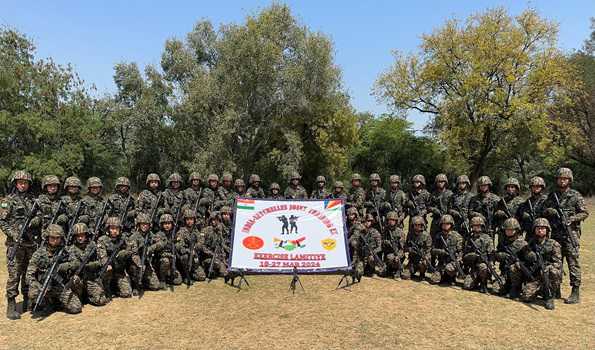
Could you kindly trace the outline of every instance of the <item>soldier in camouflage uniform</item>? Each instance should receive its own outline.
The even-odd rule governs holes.
[[[82,215],[84,211],[84,202],[82,201],[82,197],[80,193],[81,187],[81,180],[77,177],[71,176],[66,179],[64,183],[64,190],[66,194],[61,197],[65,207],[65,214],[58,219],[60,223],[69,223],[76,219],[73,223],[82,222],[88,224],[88,218],[86,218]],[[80,205],[79,217],[75,219],[76,212]],[[71,242],[65,242],[65,244],[69,244]]]
[[[426,186],[425,176],[418,174],[412,177],[412,187],[408,194],[408,199],[406,205],[408,215],[410,219],[414,216],[419,216],[423,218],[427,222],[428,207],[429,207],[431,195],[425,188]],[[412,232],[411,221],[410,220],[408,233]]]
[[[137,294],[142,290],[150,290],[154,291],[160,289],[159,280],[152,264],[154,252],[151,248],[154,233],[151,231],[152,225],[150,216],[144,213],[139,213],[135,219],[135,228],[131,233],[128,240],[134,243],[130,244],[139,248],[133,252],[132,264],[130,265],[129,274],[131,278],[131,283],[133,290],[133,294]],[[143,266],[143,253],[145,257]]]
[[[89,239],[90,232],[86,224],[82,223],[76,223],[73,229],[75,239],[73,244],[67,247],[71,263],[71,271],[76,270],[80,265],[86,261],[85,267],[81,271],[79,276],[72,276],[73,284],[72,289],[82,302],[86,297],[91,305],[98,306],[106,305],[109,301],[105,293],[102,280],[98,275],[102,265],[97,254],[97,246],[95,242]]]
[[[310,194],[310,199],[325,199],[329,196],[329,192],[326,189],[326,180],[324,176],[317,176],[316,181],[316,189],[312,191],[311,196]]]
[[[286,189],[284,193],[286,199],[307,199],[308,195],[304,187],[301,186],[300,182],[301,178],[300,174],[296,172],[292,172],[289,185]]]
[[[224,203],[220,206],[224,205],[229,204],[229,201],[233,200],[233,187],[232,189],[233,182],[233,178],[232,174],[228,172],[224,172],[222,175],[221,180],[221,184],[219,187],[219,189],[223,195],[226,199],[225,203]]]
[[[161,289],[166,289],[166,284],[173,285],[180,285],[182,282],[182,277],[178,269],[178,265],[175,261],[177,257],[175,249],[176,239],[174,235],[175,231],[175,225],[173,216],[167,213],[162,215],[159,220],[161,230],[153,237],[152,244],[150,248],[151,252],[155,254],[153,266],[156,266]]]
[[[401,182],[399,175],[391,175],[389,178],[389,184],[390,188],[388,193],[387,206],[386,210],[391,210],[396,212],[399,217],[398,221],[400,228],[403,228],[403,223],[406,216],[406,211],[405,209],[407,201],[407,196],[404,191],[400,190]]]
[[[97,255],[102,266],[107,266],[105,273],[101,276],[106,295],[110,298],[115,295],[124,298],[128,298],[132,296],[132,292],[130,282],[126,273],[134,252],[138,248],[122,236],[122,226],[118,217],[109,217],[106,221],[106,228],[107,234],[100,237],[97,242]],[[109,261],[113,254],[114,258]]]
[[[405,246],[406,236],[404,232],[398,224],[399,218],[397,213],[392,211],[387,213],[386,218],[386,225],[383,234],[383,252],[387,269],[387,275],[396,278],[401,278],[402,264],[405,257],[404,248]]]
[[[106,200],[103,197],[102,193],[103,185],[101,179],[97,177],[90,177],[87,181],[87,194],[82,199],[84,206],[79,220],[82,222],[88,223],[86,226],[95,233],[95,238],[98,238],[99,234],[95,226],[97,219],[100,215]]]
[[[42,290],[45,274],[57,258],[57,278],[54,278],[50,283],[46,294],[40,305],[41,308],[45,313],[50,312],[55,308],[61,309],[70,314],[76,314],[82,312],[82,305],[81,301],[75,293],[70,289],[64,289],[62,283],[55,283],[59,279],[67,281],[72,270],[78,268],[76,260],[70,258],[63,244],[64,233],[62,228],[55,224],[50,224],[45,235],[48,239],[48,243],[36,250],[31,259],[26,272],[26,276],[27,282],[30,287],[28,297],[31,305],[33,306]]]
[[[377,229],[383,226],[383,218],[386,208],[385,202],[386,200],[386,191],[380,186],[381,182],[380,176],[376,173],[372,173],[369,178],[370,188],[365,194],[365,198],[364,207],[366,208],[366,212],[372,214],[378,224]]]
[[[530,181],[530,185],[531,195],[519,206],[518,213],[518,217],[520,220],[526,241],[530,241],[532,238],[532,227],[534,220],[544,215],[544,205],[548,196],[544,193],[546,187],[544,179],[540,177],[533,177]]]
[[[431,283],[435,284],[440,283],[444,283],[451,284],[456,282],[456,276],[460,273],[461,265],[461,260],[463,252],[463,239],[457,232],[453,230],[454,226],[454,219],[448,214],[443,216],[440,220],[441,231],[436,236],[436,238],[433,242],[432,254],[433,260],[437,260],[437,266],[431,277]]]
[[[521,300],[525,302],[532,302],[540,293],[545,301],[545,309],[554,310],[554,291],[559,290],[562,278],[562,254],[560,245],[556,240],[548,238],[551,231],[549,223],[546,218],[537,218],[534,223],[534,233],[535,239],[529,243],[530,253],[528,253],[529,260],[535,262],[534,274],[535,280],[527,282],[523,287],[521,294]]]
[[[58,217],[64,210],[59,193],[60,181],[58,177],[54,175],[48,175],[43,178],[41,183],[42,191],[37,200],[40,207],[38,214],[41,221],[41,226],[44,230],[49,224],[53,223],[62,225],[66,222],[58,222]]]
[[[478,180],[478,194],[472,197],[469,203],[469,216],[470,218],[481,215],[485,220],[487,233],[494,241],[497,229],[497,220],[494,220],[496,216],[503,217],[503,212],[500,208],[500,204],[501,198],[495,194],[491,192],[492,180],[487,176],[481,176]],[[500,213],[495,213],[500,210]]]
[[[16,171],[13,175],[11,181],[14,191],[5,198],[0,205],[1,206],[0,217],[0,228],[6,236],[6,248],[8,278],[6,285],[7,311],[7,318],[14,320],[20,318],[20,316],[16,309],[16,302],[15,300],[19,293],[19,282],[21,286],[21,292],[26,300],[29,289],[29,285],[24,277],[30,260],[36,248],[36,242],[38,241],[39,231],[39,227],[31,227],[25,228],[25,234],[19,244],[19,236],[29,216],[35,216],[37,213],[33,212],[35,200],[33,196],[30,192],[30,187],[32,183],[32,179],[30,174],[24,171]],[[13,259],[7,258],[13,254],[15,255]]]
[[[333,192],[328,195],[327,198],[332,199],[342,199],[346,201],[347,201],[348,196],[347,195],[344,191],[344,185],[342,181],[335,181],[333,188]]]
[[[349,189],[346,207],[353,207],[357,209],[360,217],[363,217],[365,213],[364,204],[366,195],[364,190],[361,185],[361,176],[357,173],[353,173],[351,179],[351,188]]]
[[[440,229],[439,225],[440,219],[443,215],[448,214],[449,204],[454,193],[448,188],[448,177],[444,174],[438,174],[435,178],[435,187],[434,191],[431,195],[428,210],[432,216],[432,220],[430,228],[430,235],[434,237]]]
[[[586,208],[585,202],[581,194],[570,186],[574,178],[570,168],[561,168],[557,170],[556,180],[557,188],[554,192],[550,193],[544,205],[547,209],[544,210],[544,216],[553,224],[553,228],[551,232],[551,237],[561,245],[562,257],[567,262],[570,276],[570,284],[572,287],[571,295],[564,301],[568,304],[574,304],[580,302],[579,290],[581,283],[581,269],[579,259],[581,228],[580,226],[582,221],[586,220],[589,214]],[[558,210],[562,210],[563,216],[559,215]]]
[[[508,295],[511,299],[515,299],[519,297],[523,279],[529,278],[525,273],[530,272],[526,264],[528,249],[528,245],[521,235],[521,226],[515,218],[509,218],[503,223],[504,237],[502,241],[498,242],[497,252],[495,257],[499,264],[501,276],[505,283],[503,286],[494,286],[499,295]]]
[[[464,278],[463,288],[467,290],[473,290],[477,288],[483,293],[487,293],[487,286],[490,275],[487,264],[481,260],[481,256],[486,257],[487,261],[491,263],[491,258],[494,252],[494,248],[492,240],[488,235],[484,233],[485,223],[482,217],[476,216],[470,220],[471,235],[464,245],[464,251],[463,260],[465,268],[470,273]],[[473,242],[478,249],[476,251]]]
[[[239,197],[246,197],[248,196],[246,191],[245,184],[244,180],[237,178],[234,182],[234,191],[233,196],[234,194],[234,199],[237,199]],[[264,198],[264,191],[260,188],[259,188],[262,193],[262,197],[257,197],[260,198]]]
[[[503,199],[508,211],[507,216],[512,217],[518,218],[518,210],[520,206],[524,201],[523,197],[519,195],[521,191],[519,181],[515,178],[510,177],[507,181],[504,186],[505,192]]]
[[[223,225],[220,221],[220,216],[218,212],[213,212],[210,217],[209,224],[203,231],[205,239],[204,253],[205,257],[203,261],[203,267],[207,274],[207,278],[212,279],[216,277],[224,277],[226,283],[228,278],[227,263],[227,256],[230,251],[230,247],[226,245],[226,233]]]
[[[455,230],[460,233],[465,240],[470,234],[465,229],[469,219],[468,214],[469,203],[473,195],[470,191],[470,181],[467,175],[460,175],[457,179],[457,188],[455,193],[451,197],[448,206],[448,213],[455,219]]]
[[[252,174],[249,179],[249,187],[246,192],[246,197],[251,198],[265,198],[265,194],[263,189],[261,187],[261,181],[260,176],[256,174]]]
[[[215,174],[210,174],[207,179],[208,187],[203,190],[203,196],[200,201],[200,208],[201,214],[205,217],[212,212],[217,210],[221,207],[227,203],[227,198],[225,193],[219,185],[219,177]]]
[[[366,214],[363,227],[360,231],[350,237],[350,244],[354,253],[352,258],[353,258],[355,269],[355,278],[359,281],[363,275],[372,276],[375,272],[378,276],[384,274],[386,266],[380,257],[382,250],[382,236],[373,226],[375,221],[373,216],[370,214]]]
[[[179,219],[182,209],[182,207],[186,204],[184,200],[184,194],[181,189],[182,181],[182,177],[177,173],[172,173],[168,178],[166,182],[166,188],[163,193],[163,213],[167,213],[172,214],[175,220]],[[178,225],[177,221],[175,224]]]
[[[274,182],[270,184],[269,190],[269,194],[268,199],[280,200],[286,198],[279,192],[281,191],[280,187],[278,183],[277,183]]]
[[[163,212],[163,210],[159,211],[159,209],[156,210],[154,209],[160,207],[160,203],[157,202],[163,202],[163,198],[160,198],[161,193],[159,189],[160,185],[160,178],[158,174],[152,173],[147,175],[146,182],[146,188],[139,194],[136,207],[137,215],[143,213],[151,216],[155,210],[155,216],[156,217],[151,218],[156,221],[152,223],[154,227],[158,227],[158,219]]]
[[[413,230],[413,232],[409,234],[409,238],[407,239],[405,248],[408,253],[408,263],[402,274],[402,279],[410,279],[418,270],[420,275],[420,280],[424,280],[426,272],[429,268],[432,272],[431,258],[432,242],[430,235],[425,231],[426,223],[424,219],[420,216],[415,216],[411,219]]]
[[[196,214],[193,210],[187,209],[183,212],[184,220],[184,226],[177,232],[176,249],[179,255],[181,265],[182,265],[187,283],[190,285],[192,280],[199,281],[204,281],[206,278],[206,274],[200,260],[203,254],[205,239],[204,232],[198,231],[196,224],[195,226]]]
[[[346,224],[348,232],[348,237],[350,237],[362,230],[365,229],[363,225],[360,221],[359,213],[356,208],[352,207],[348,208],[346,213],[347,217],[347,222]]]
[[[192,172],[189,177],[188,181],[190,186],[183,191],[183,194],[185,202],[186,203],[185,208],[198,208],[198,202],[202,196],[203,189],[201,185],[202,180],[200,174],[196,172]]]
[[[136,215],[135,201],[129,193],[130,187],[130,182],[128,178],[124,177],[118,177],[115,183],[115,191],[109,196],[108,200],[112,206],[111,215],[119,217],[121,221],[123,232],[129,233],[134,227],[134,219]]]

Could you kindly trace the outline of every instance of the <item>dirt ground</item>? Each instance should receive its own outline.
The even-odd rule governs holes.
[[[163,349],[198,348],[221,349],[237,348],[248,349],[366,349],[389,348],[528,349],[595,349],[595,201],[591,199],[589,204],[591,215],[584,226],[581,250],[581,261],[583,270],[582,304],[566,305],[560,300],[556,302],[556,310],[548,311],[539,305],[532,305],[480,293],[463,291],[458,287],[441,287],[413,281],[396,281],[378,278],[366,278],[349,290],[334,290],[341,276],[305,276],[301,278],[306,292],[299,291],[294,295],[287,291],[291,276],[248,276],[251,288],[239,291],[223,284],[222,280],[196,284],[188,289],[182,285],[174,291],[147,292],[143,298],[117,299],[107,306],[100,308],[85,306],[81,315],[56,313],[43,320],[33,320],[27,312],[18,322],[4,319],[5,297],[0,298],[0,349],[49,349],[114,349]],[[4,296],[6,275],[5,254],[0,255],[0,293]],[[566,274],[562,291],[564,298],[570,292]]]

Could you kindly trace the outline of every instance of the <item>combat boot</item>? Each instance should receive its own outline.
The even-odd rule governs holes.
[[[519,298],[520,296],[520,292],[518,287],[516,286],[511,286],[509,294],[509,298],[514,300]]]
[[[570,295],[565,301],[566,304],[576,304],[580,302],[579,287],[577,286],[572,286],[572,290]]]
[[[559,299],[563,298],[561,296],[561,291],[559,286],[555,289],[554,294],[555,299]]]
[[[555,309],[554,300],[553,298],[550,298],[545,301],[545,308],[548,310],[553,310]]]
[[[14,297],[7,299],[7,306],[6,317],[11,320],[15,320],[20,319],[20,315],[17,310],[16,307],[16,302]]]
[[[23,300],[22,307],[22,312],[24,313],[28,311],[30,311],[29,308],[29,301],[27,297],[25,296]]]

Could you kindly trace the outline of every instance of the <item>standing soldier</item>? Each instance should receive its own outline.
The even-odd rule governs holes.
[[[191,284],[192,280],[199,281],[204,281],[206,278],[206,274],[200,260],[204,247],[205,240],[204,233],[200,232],[195,224],[196,214],[193,210],[187,209],[183,212],[184,220],[184,226],[178,231],[177,236],[176,250],[178,251],[183,268],[186,281],[187,284]]]
[[[467,175],[460,175],[457,179],[457,189],[450,199],[449,207],[448,213],[455,219],[455,230],[460,233],[465,240],[470,234],[470,232],[466,232],[465,227],[467,226],[469,218],[468,213],[469,202],[473,196],[470,191],[470,182]]]
[[[20,315],[16,309],[16,298],[19,293],[19,282],[24,299],[23,304],[27,306],[27,297],[29,290],[29,285],[25,277],[27,267],[36,247],[38,229],[30,226],[32,219],[36,214],[37,207],[33,195],[29,192],[32,181],[31,175],[25,171],[16,171],[12,177],[11,184],[14,189],[1,203],[0,220],[0,228],[6,236],[7,255],[7,265],[8,277],[6,285],[7,310],[6,317],[12,320],[19,319]]]
[[[246,192],[246,197],[253,198],[265,198],[265,195],[264,191],[261,187],[261,180],[258,174],[252,174],[249,179],[249,187]]]
[[[503,197],[503,200],[506,205],[505,211],[506,217],[518,217],[518,210],[520,206],[524,201],[523,197],[520,194],[520,185],[519,181],[515,178],[510,177],[505,184],[505,193]]]
[[[154,291],[159,289],[159,280],[152,264],[154,250],[151,246],[154,234],[151,230],[152,224],[150,216],[144,213],[139,213],[135,219],[135,228],[128,239],[134,243],[132,245],[138,248],[133,254],[133,263],[130,270],[131,283],[133,290],[133,294],[137,293],[148,289]]]
[[[185,207],[193,209],[198,208],[198,202],[202,195],[203,190],[201,184],[202,180],[198,172],[192,172],[189,177],[188,181],[190,186],[184,190],[183,194],[185,203],[186,203]]]
[[[81,187],[81,182],[79,178],[74,176],[70,176],[65,180],[64,185],[65,195],[62,196],[61,199],[64,204],[65,208],[65,217],[60,218],[60,222],[76,223],[80,221],[80,222],[89,223],[85,218],[80,216],[77,218],[75,218],[78,208],[82,208],[80,213],[81,215],[84,208],[84,202],[82,202],[82,198],[80,193]],[[66,246],[71,242],[65,242]]]
[[[332,199],[342,199],[347,202],[347,195],[344,191],[344,185],[342,181],[335,181],[333,188],[333,192],[328,195],[327,198]]]
[[[412,177],[412,187],[408,194],[407,209],[409,218],[416,216],[422,217],[425,221],[427,223],[426,215],[428,214],[428,208],[430,203],[430,199],[431,195],[425,188],[426,184],[425,178],[422,174],[418,174]],[[410,219],[408,234],[412,232],[411,221]]]
[[[321,176],[317,176],[316,181],[316,188],[311,194],[310,199],[326,199],[329,195],[329,194],[325,187],[326,185],[326,181],[325,177],[320,175]]]
[[[414,216],[411,220],[412,223],[413,233],[408,235],[409,236],[406,242],[406,249],[408,253],[408,264],[402,275],[402,279],[410,279],[418,270],[420,274],[420,280],[423,281],[427,270],[432,271],[431,258],[432,240],[429,234],[425,231],[426,223],[424,219],[420,216]]]
[[[364,229],[364,227],[360,220],[359,214],[356,208],[352,207],[348,208],[346,213],[347,217],[347,222],[346,224],[349,238],[357,234],[359,234],[360,231]]]
[[[433,238],[439,230],[440,231],[439,223],[442,216],[448,214],[449,204],[454,193],[448,188],[448,177],[444,174],[438,174],[435,178],[435,190],[431,195],[428,210],[432,215],[432,221],[430,229],[430,234]]]
[[[481,215],[485,219],[487,233],[494,241],[497,228],[497,224],[494,219],[494,215],[499,209],[501,200],[499,196],[491,192],[492,180],[487,176],[481,176],[478,180],[478,194],[472,197],[469,204],[469,216],[470,218]]]
[[[511,299],[515,299],[519,297],[523,279],[532,279],[531,273],[525,264],[527,259],[528,245],[521,235],[521,228],[518,222],[515,218],[509,218],[503,223],[504,237],[502,241],[498,243],[496,259],[499,263],[502,278],[504,279],[505,284],[496,288],[499,295],[508,295]]]
[[[398,224],[403,229],[403,223],[406,216],[405,208],[407,201],[407,195],[400,189],[401,181],[400,176],[396,175],[391,175],[389,178],[389,184],[390,188],[388,194],[388,206],[389,210],[396,212],[399,217]]]
[[[226,205],[230,203],[233,199],[233,187],[232,189],[233,182],[233,178],[232,174],[228,172],[224,172],[222,175],[221,180],[221,185],[219,189],[225,199],[225,203],[222,203],[218,208],[224,205]]]
[[[286,189],[284,194],[286,199],[307,199],[308,195],[304,187],[301,186],[300,182],[301,178],[300,174],[296,172],[292,172],[290,179],[290,184]]]
[[[90,177],[87,181],[87,194],[82,199],[84,205],[80,219],[81,222],[87,223],[87,228],[96,233],[95,238],[99,236],[95,226],[96,220],[101,214],[104,205],[106,200],[104,199],[102,194],[103,186],[101,179],[97,177]]]
[[[155,209],[160,207],[160,201],[162,201],[161,194],[159,189],[160,185],[160,179],[159,175],[155,173],[147,174],[146,183],[147,188],[142,191],[138,197],[137,202],[137,215],[143,213],[151,216]],[[152,219],[156,220],[159,218],[163,211],[156,210],[156,216]],[[159,226],[157,222],[152,223],[155,227]]]
[[[532,227],[534,220],[544,215],[544,205],[547,199],[547,195],[544,193],[545,189],[545,182],[543,178],[539,177],[533,177],[530,181],[530,186],[531,194],[529,198],[520,205],[518,212],[518,216],[520,219],[523,231],[525,234],[525,238],[527,242],[531,240],[533,231]]]
[[[370,188],[366,193],[366,200],[364,204],[367,212],[372,214],[378,224],[380,229],[383,225],[383,213],[385,209],[386,191],[380,186],[381,182],[380,174],[374,173],[369,176]]]
[[[581,229],[580,225],[582,221],[586,220],[589,214],[586,208],[584,200],[581,194],[570,186],[574,178],[570,168],[561,168],[557,170],[556,179],[557,188],[554,192],[550,193],[544,206],[547,208],[544,212],[545,216],[553,223],[553,228],[550,236],[561,245],[562,257],[562,265],[564,258],[568,265],[569,272],[572,289],[571,295],[564,301],[568,304],[574,304],[580,302],[579,289],[581,282],[581,270],[579,259]]]
[[[115,191],[110,195],[108,199],[113,208],[111,211],[112,216],[116,216],[120,218],[123,231],[127,233],[133,229],[134,225],[134,219],[136,215],[135,202],[129,192],[130,190],[130,180],[126,177],[118,177],[115,183]]]
[[[354,173],[351,178],[351,187],[348,194],[347,201],[347,207],[353,207],[357,209],[360,217],[363,217],[365,213],[364,205],[365,199],[365,195],[366,197],[365,191],[361,186],[361,177],[359,173]]]
[[[453,230],[454,224],[453,218],[449,215],[444,215],[440,220],[441,231],[436,235],[436,239],[433,241],[432,256],[437,262],[436,270],[431,277],[431,283],[435,284],[442,283],[453,284],[456,280],[457,274],[462,275],[461,261],[463,250],[463,242],[462,238],[457,232]]]
[[[470,272],[464,279],[463,288],[467,290],[472,290],[479,287],[479,291],[483,293],[488,293],[487,285],[490,274],[487,263],[481,260],[482,255],[488,263],[491,264],[490,260],[494,252],[494,247],[491,239],[484,231],[485,223],[482,217],[478,216],[471,219],[470,225],[471,233],[470,237],[465,243],[463,260],[466,270]]]
[[[235,180],[234,185],[234,191],[233,196],[234,194],[234,199],[240,197],[246,197],[248,196],[246,192],[244,179],[243,180],[239,178]],[[264,198],[264,191],[260,188],[262,192],[263,197],[258,197],[260,198]]]
[[[150,249],[152,253],[155,253],[155,258],[158,271],[158,276],[160,284],[160,289],[166,289],[166,284],[173,285],[180,285],[182,281],[181,273],[177,270],[174,231],[175,226],[174,221],[175,220],[171,214],[166,213],[166,214],[161,215],[159,221],[161,229],[154,237]]]
[[[108,299],[116,295],[123,298],[128,298],[132,296],[132,292],[129,280],[126,271],[128,267],[129,261],[132,256],[134,251],[134,247],[127,246],[127,242],[122,235],[122,229],[119,217],[109,217],[106,221],[106,225],[107,235],[101,236],[97,242],[97,254],[102,266],[101,277]]]
[[[225,204],[227,200],[225,193],[219,185],[219,179],[218,175],[214,174],[210,174],[207,178],[208,187],[203,189],[203,196],[200,201],[200,210],[203,217],[207,217],[211,212],[216,210]]]
[[[181,176],[177,173],[172,173],[168,178],[166,184],[166,188],[163,193],[163,213],[169,213],[173,215],[180,212],[184,204],[184,194],[182,190],[181,191],[182,180]]]
[[[521,295],[521,300],[525,302],[530,302],[534,300],[538,294],[541,294],[545,302],[545,309],[552,310],[555,308],[554,303],[554,295],[555,291],[560,289],[562,274],[562,254],[560,245],[556,240],[548,238],[551,230],[548,220],[544,218],[537,218],[534,224],[534,233],[535,239],[528,245],[531,250],[529,254],[529,260],[534,262],[534,267],[533,272],[535,280],[527,282],[524,286]]]
[[[44,230],[49,224],[53,223],[63,225],[67,222],[59,222],[58,217],[64,210],[59,193],[60,181],[58,177],[54,175],[48,175],[43,178],[41,183],[42,191],[37,200],[39,204],[40,208],[39,214],[41,215],[42,227]],[[63,215],[62,219],[64,219]]]
[[[387,267],[387,276],[391,276],[394,278],[400,278],[402,270],[402,263],[405,257],[404,252],[406,237],[402,229],[399,227],[398,222],[399,218],[396,212],[391,211],[386,214],[386,224],[383,237],[383,251]]]
[[[270,184],[269,193],[269,199],[278,200],[285,199],[285,198],[282,194],[281,196],[280,189],[281,191],[279,184],[275,182],[274,182]]]

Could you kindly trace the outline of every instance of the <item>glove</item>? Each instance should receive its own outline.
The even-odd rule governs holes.
[[[119,254],[116,255],[116,259],[120,261],[125,260],[131,256],[132,254],[133,253],[127,250],[123,250],[117,253]]]
[[[434,248],[436,249],[432,249],[432,253],[437,256],[439,257],[447,255],[447,254],[446,250],[442,249],[438,249]]]
[[[504,219],[506,217],[506,213],[505,212],[501,210],[497,210],[494,214],[494,218],[495,217],[499,219]]]
[[[32,228],[36,228],[40,226],[41,224],[41,217],[37,216],[38,217],[34,217],[30,222],[29,227]]]
[[[56,224],[61,225],[61,226],[66,224],[67,222],[68,224],[68,218],[66,214],[61,214],[57,217],[56,222]]]
[[[94,261],[86,264],[85,267],[88,271],[94,272],[98,271],[101,267],[102,266],[100,262],[98,261]]]
[[[557,211],[553,208],[548,208],[544,210],[544,215],[547,217],[553,218],[558,217],[558,215]]]
[[[62,274],[67,273],[70,268],[70,264],[67,262],[66,262],[58,265],[58,272]]]
[[[525,212],[522,215],[522,220],[525,221],[530,221],[531,219],[531,215],[529,213]]]
[[[535,252],[529,252],[527,255],[527,261],[531,263],[535,263],[537,260],[537,256]]]

